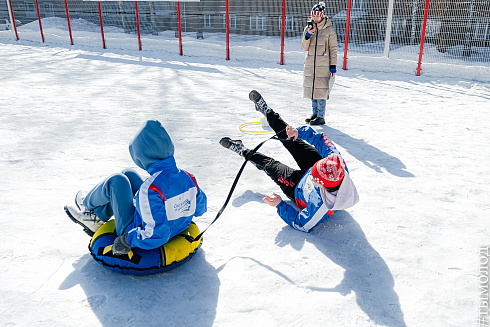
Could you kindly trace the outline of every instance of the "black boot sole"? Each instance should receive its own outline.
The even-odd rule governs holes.
[[[309,124],[311,121],[317,118],[316,114],[314,118],[309,117],[311,118],[309,118],[305,119],[305,122]]]
[[[256,104],[262,97],[259,92],[255,91],[257,90],[252,90],[249,94],[249,99]]]

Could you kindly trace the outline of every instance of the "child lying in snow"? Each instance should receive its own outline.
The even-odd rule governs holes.
[[[232,140],[227,137],[221,139],[220,144],[252,162],[259,170],[263,170],[301,210],[300,212],[282,200],[279,195],[267,196],[263,199],[266,203],[277,208],[278,215],[288,224],[296,229],[307,232],[331,216],[338,210],[343,210],[353,206],[360,200],[354,183],[351,179],[346,165],[332,141],[326,136],[315,131],[310,127],[304,126],[297,129],[287,125],[278,114],[271,109],[257,91],[253,90],[248,97],[255,103],[255,109],[265,115],[269,124],[273,129],[284,146],[291,154],[300,168],[299,170],[290,167],[260,153],[253,153],[243,145],[242,140]]]

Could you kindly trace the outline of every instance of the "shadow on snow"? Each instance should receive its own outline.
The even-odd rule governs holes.
[[[276,237],[276,244],[281,247],[289,245],[294,249],[300,250],[306,242],[311,243],[327,258],[344,269],[344,277],[341,283],[330,288],[318,287],[311,285],[305,287],[315,292],[337,292],[345,296],[353,291],[356,296],[356,301],[358,305],[372,321],[379,325],[392,326],[406,326],[401,309],[398,296],[394,290],[394,279],[386,263],[376,250],[371,246],[359,225],[347,211],[338,211],[326,222],[313,229],[311,233],[301,233],[288,226],[284,227]]]
[[[414,175],[408,171],[405,165],[401,160],[386,153],[360,139],[356,139],[351,136],[331,127],[326,126],[322,126],[320,131],[326,135],[336,144],[342,147],[351,155],[368,167],[377,172],[382,173],[381,168],[385,168],[387,172],[395,176],[402,177],[414,177]],[[347,161],[347,165],[349,168],[349,164]]]
[[[216,310],[220,284],[216,269],[205,260],[205,253],[201,248],[196,254],[193,259],[182,266],[163,274],[148,276],[129,276],[115,273],[102,267],[87,254],[74,264],[75,270],[64,280],[58,289],[65,290],[80,284],[86,295],[86,300],[81,304],[90,307],[103,326],[121,326],[129,324],[136,326],[192,326],[198,322],[200,326],[212,326],[216,316]]]

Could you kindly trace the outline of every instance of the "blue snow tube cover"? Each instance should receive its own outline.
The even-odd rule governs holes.
[[[116,237],[114,220],[112,219],[99,228],[92,238],[89,244],[89,250],[95,260],[103,266],[115,272],[130,275],[151,275],[165,272],[180,266],[192,258],[202,244],[202,238],[197,241],[190,243],[183,235],[188,235],[194,238],[201,233],[198,228],[192,221],[186,230],[172,238],[165,244],[156,249],[148,250],[144,250],[137,248],[133,248],[127,255],[113,255],[112,248]]]

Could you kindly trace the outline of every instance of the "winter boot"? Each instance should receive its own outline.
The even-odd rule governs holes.
[[[325,123],[325,122],[324,118],[320,117],[316,117],[316,118],[310,121],[309,124],[312,125],[324,125]]]
[[[76,205],[80,211],[85,211],[86,209],[84,205],[83,206],[83,202],[87,194],[87,192],[80,190],[76,193],[75,200]]]
[[[69,218],[74,222],[82,226],[84,230],[88,235],[92,237],[95,233],[104,223],[103,221],[99,220],[93,211],[86,210],[82,211],[77,210],[77,208],[70,206],[65,206],[64,209]]]
[[[267,104],[260,94],[260,93],[255,90],[252,90],[249,94],[249,98],[255,105],[255,109],[265,115],[266,115],[273,110],[267,105]]]
[[[317,116],[318,115],[314,114],[312,116],[306,119],[305,120],[306,123],[309,123],[313,120],[317,118]]]
[[[219,142],[222,146],[235,152],[241,156],[244,157],[244,151],[249,149],[244,146],[242,141],[240,140],[232,140],[228,137],[223,137]]]

